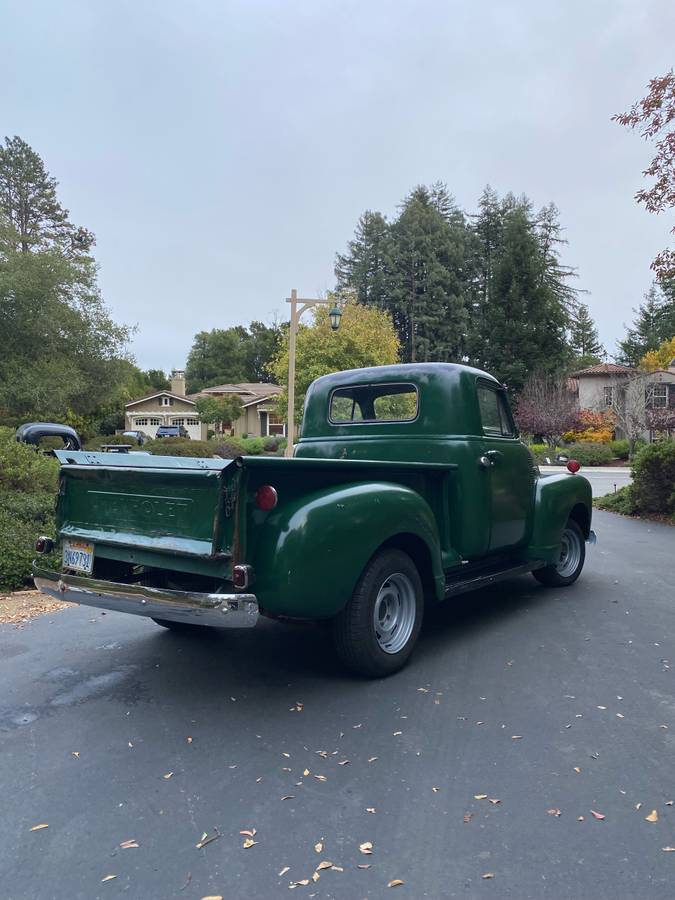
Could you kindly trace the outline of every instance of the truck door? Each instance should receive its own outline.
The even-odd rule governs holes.
[[[529,453],[517,437],[515,427],[504,392],[498,385],[487,381],[477,380],[478,401],[483,433],[483,451],[478,463],[489,484],[488,494],[491,506],[490,518],[491,522],[489,547],[491,551],[514,547],[526,540],[531,509],[534,484],[534,473]]]

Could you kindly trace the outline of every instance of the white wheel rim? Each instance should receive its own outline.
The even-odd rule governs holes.
[[[375,601],[373,613],[373,624],[377,643],[382,650],[389,654],[396,654],[404,648],[411,636],[416,621],[416,597],[413,585],[409,578],[401,572],[389,576],[381,586]]]
[[[581,546],[581,541],[577,532],[570,528],[565,528],[562,535],[560,556],[556,568],[557,573],[562,577],[567,578],[574,574],[580,562],[582,549]]]

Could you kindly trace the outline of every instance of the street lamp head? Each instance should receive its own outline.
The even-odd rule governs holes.
[[[329,311],[329,318],[332,331],[337,331],[340,325],[340,321],[342,316],[342,313],[336,303]]]

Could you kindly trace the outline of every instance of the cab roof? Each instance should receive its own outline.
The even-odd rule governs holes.
[[[475,391],[476,380],[480,379],[501,387],[497,379],[482,370],[459,364],[427,362],[381,366],[348,370],[323,376],[313,382],[306,395],[301,440],[306,439],[344,437],[371,434],[381,435],[406,433],[411,435],[468,434],[480,434],[481,430]],[[414,420],[403,422],[330,423],[328,415],[331,394],[337,389],[357,385],[377,385],[386,384],[412,384],[418,391],[418,414]]]

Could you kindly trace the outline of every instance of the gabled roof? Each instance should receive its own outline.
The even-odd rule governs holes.
[[[572,373],[571,377],[575,378],[593,376],[620,375],[629,375],[637,371],[631,367],[610,363],[603,363],[590,367],[586,368],[576,372]]]
[[[194,401],[187,396],[179,395],[167,390],[162,390],[135,400],[129,402],[125,404],[125,408],[128,408],[140,403],[162,396],[167,396],[187,403],[191,405],[195,405]]]

